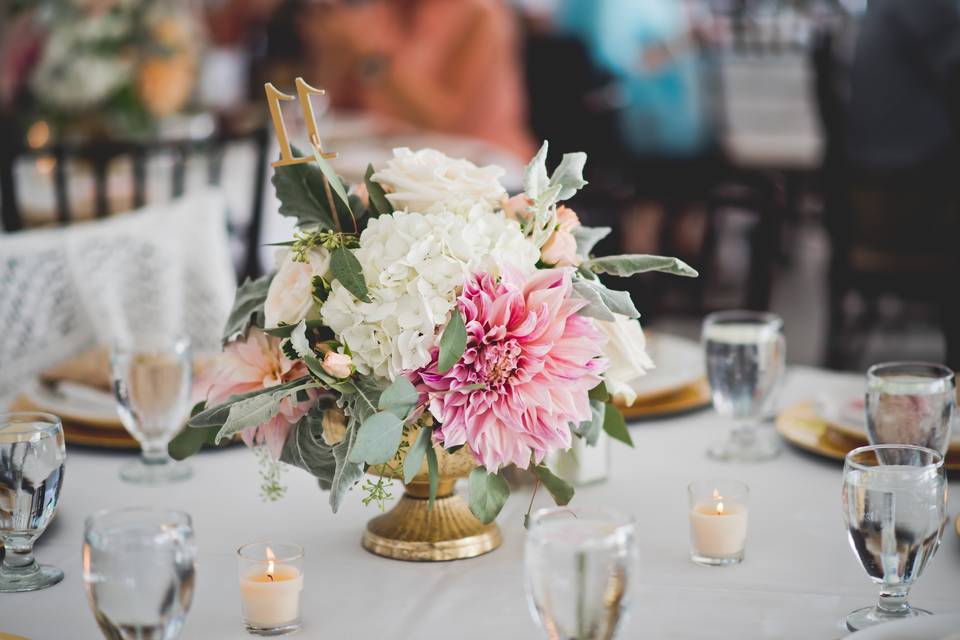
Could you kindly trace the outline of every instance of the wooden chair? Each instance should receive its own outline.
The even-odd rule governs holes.
[[[55,197],[55,223],[65,226],[77,221],[78,204],[70,201],[68,185],[69,176],[68,167],[78,162],[90,168],[93,178],[93,213],[98,219],[113,214],[108,191],[108,166],[118,159],[129,159],[131,168],[130,175],[133,208],[147,204],[147,164],[150,158],[164,156],[173,157],[171,195],[176,197],[184,193],[188,162],[197,158],[206,160],[206,182],[213,186],[221,183],[224,154],[230,145],[250,143],[254,146],[255,165],[249,186],[251,199],[249,215],[240,229],[231,223],[229,233],[243,242],[243,256],[237,268],[239,278],[258,275],[260,270],[258,257],[269,139],[267,127],[262,126],[238,132],[224,131],[208,138],[146,141],[97,141],[81,144],[64,142],[32,150],[23,145],[23,133],[12,120],[0,120],[0,203],[0,223],[5,232],[16,232],[30,226],[23,213],[15,172],[18,162],[33,162],[42,157],[53,158],[53,185]]]

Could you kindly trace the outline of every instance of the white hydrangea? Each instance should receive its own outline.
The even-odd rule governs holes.
[[[518,224],[479,203],[464,213],[445,211],[424,214],[400,211],[371,220],[360,239],[360,246],[354,253],[362,265],[371,303],[360,302],[335,280],[331,292],[321,311],[323,320],[352,351],[354,362],[361,373],[392,379],[402,372],[422,367],[429,362],[431,351],[438,341],[438,327],[445,323],[466,278],[472,273],[485,271],[497,274],[507,265],[526,273],[532,272],[539,257],[539,250],[525,238]]]
[[[506,171],[497,165],[479,167],[467,160],[451,158],[434,149],[424,149],[413,152],[408,148],[397,148],[393,150],[394,157],[386,163],[385,167],[373,175],[373,179],[388,189],[387,198],[396,209],[421,212],[453,211],[463,213],[479,204],[483,204],[492,211],[506,196],[506,191],[499,181]]]

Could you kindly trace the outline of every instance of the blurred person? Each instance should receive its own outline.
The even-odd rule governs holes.
[[[526,115],[513,14],[500,0],[371,0],[306,3],[300,26],[312,83],[328,90],[335,107],[359,109],[381,117],[423,129],[476,138],[489,142],[526,161],[536,149],[526,125]]]

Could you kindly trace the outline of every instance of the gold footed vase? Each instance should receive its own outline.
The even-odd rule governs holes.
[[[464,448],[451,455],[437,447],[439,477],[437,496],[433,508],[429,508],[429,484],[425,461],[417,476],[405,487],[404,494],[391,510],[369,521],[362,540],[363,547],[376,555],[405,561],[447,561],[471,558],[491,552],[503,542],[496,522],[484,525],[472,514],[466,501],[454,492],[454,481],[469,474],[476,463]],[[402,480],[401,465],[396,468],[380,465],[369,470],[376,475]],[[415,440],[417,434],[414,430],[408,437],[411,442]]]

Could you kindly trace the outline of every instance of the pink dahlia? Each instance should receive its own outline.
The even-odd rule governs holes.
[[[258,329],[252,328],[245,339],[230,343],[219,358],[206,391],[207,406],[215,406],[224,402],[231,396],[278,385],[307,375],[307,368],[302,362],[289,360],[280,349],[281,339],[270,336]],[[260,425],[240,432],[243,441],[251,447],[265,444],[273,458],[279,458],[292,424],[300,420],[309,410],[318,394],[315,390],[308,390],[309,401],[297,403],[295,396],[281,400],[280,411],[275,417]]]
[[[568,269],[550,269],[539,271],[525,281],[521,274],[507,270],[500,282],[488,273],[475,274],[466,284],[456,309],[464,316],[468,339],[463,358],[444,374],[437,371],[438,349],[433,352],[431,363],[413,376],[419,390],[428,396],[430,412],[441,424],[435,433],[435,440],[446,448],[467,444],[475,457],[490,473],[510,463],[526,469],[532,458],[538,464],[551,451],[570,448],[572,425],[592,418],[587,391],[597,385],[607,362],[600,357],[604,338],[590,320],[576,313],[586,303],[571,297],[572,285]]]

